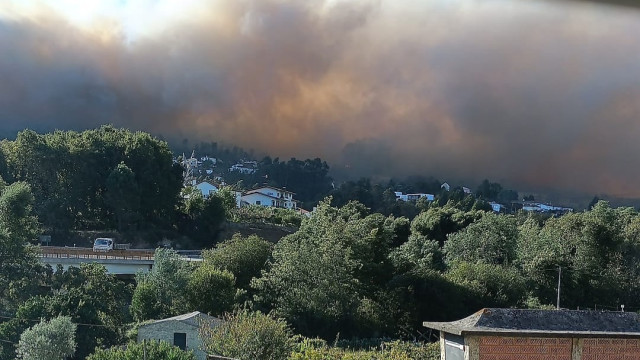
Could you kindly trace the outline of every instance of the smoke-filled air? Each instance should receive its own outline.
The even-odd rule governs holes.
[[[414,174],[481,179],[486,177],[521,187],[550,187],[627,196],[640,195],[640,9],[579,2],[504,0],[321,0],[103,1],[14,1],[0,3],[0,119],[4,133],[30,128],[42,131],[57,129],[84,129],[106,124],[146,131],[168,138],[218,141],[285,158],[323,157],[336,167],[348,167],[357,175],[398,176]]]

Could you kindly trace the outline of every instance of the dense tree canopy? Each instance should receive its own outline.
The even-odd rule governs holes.
[[[29,130],[20,132],[15,141],[3,141],[0,146],[2,155],[0,161],[6,164],[6,172],[10,181],[24,181],[31,185],[36,200],[35,210],[43,224],[48,228],[60,230],[114,227],[134,224],[145,226],[152,224],[162,227],[174,216],[181,184],[182,169],[172,161],[172,154],[167,144],[141,132],[136,132],[105,126],[98,129],[81,132],[63,131],[45,134],[38,134]]]

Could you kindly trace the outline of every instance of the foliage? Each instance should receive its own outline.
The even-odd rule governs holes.
[[[123,325],[129,321],[125,308],[130,300],[130,290],[125,284],[117,280],[114,275],[108,274],[104,266],[96,264],[81,264],[80,268],[72,267],[65,271],[60,268],[53,274],[50,285],[50,292],[30,298],[27,302],[21,304],[16,313],[16,319],[35,319],[39,318],[50,319],[61,315],[70,317],[74,323],[89,324],[78,333],[76,338],[78,345],[76,357],[82,358],[91,353],[96,346],[108,346],[117,344],[124,336]]]
[[[425,236],[417,234],[411,234],[408,240],[397,248],[392,251],[389,256],[392,261],[397,271],[402,272],[412,271],[427,272],[433,270],[440,270],[444,268],[442,252],[436,240],[430,240]]]
[[[17,349],[18,358],[28,360],[43,360],[41,359],[61,360],[75,353],[76,345],[75,339],[76,325],[71,322],[71,318],[67,316],[60,316],[48,321],[43,321],[24,331],[21,336]]]
[[[214,195],[205,198],[200,191],[192,189],[187,193],[188,197],[184,203],[182,220],[178,225],[181,231],[189,236],[195,241],[195,245],[200,248],[212,245],[226,217],[228,210],[226,209],[225,200],[222,196]]]
[[[210,263],[205,262],[201,264],[190,274],[186,289],[186,296],[188,305],[190,309],[194,309],[212,315],[218,316],[231,309],[236,291],[234,286],[235,284],[235,278],[233,274],[226,270],[220,270]]]
[[[275,247],[272,255],[273,259],[270,268],[262,274],[261,278],[253,280],[252,285],[258,292],[257,300],[286,318],[301,334],[330,338],[340,331],[351,333],[357,328],[358,309],[365,298],[375,300],[375,288],[391,277],[391,265],[386,254],[393,239],[392,226],[393,222],[378,214],[365,216],[368,210],[359,203],[351,203],[341,208],[330,207],[328,200],[319,204],[313,216],[304,222],[298,232],[282,239]],[[368,329],[375,332],[379,329]]]
[[[61,230],[114,227],[123,219],[124,213],[135,212],[140,216],[127,219],[132,223],[136,221],[142,226],[152,225],[166,228],[170,224],[175,212],[182,180],[182,168],[172,163],[172,155],[166,143],[141,132],[133,132],[108,126],[104,126],[98,129],[81,132],[59,131],[42,135],[30,130],[20,132],[15,141],[3,141],[1,145],[9,175],[16,181],[25,181],[31,185],[36,200],[34,209],[46,228]],[[136,188],[137,196],[129,197]]]
[[[134,292],[130,311],[136,321],[169,317],[185,313],[188,308],[186,299],[187,289],[192,270],[192,264],[184,260],[173,250],[159,248],[155,251],[153,269],[148,273],[139,273],[136,277],[137,286]]]
[[[462,230],[454,234],[449,235],[444,247],[447,262],[450,263],[456,261],[466,261],[473,262],[480,261],[493,264],[498,264],[509,263],[515,259],[518,234],[517,224],[514,216],[504,216],[491,213],[484,213],[481,219]]]
[[[29,186],[25,183],[19,182],[4,186],[0,193],[0,308],[8,310],[15,310],[18,304],[37,293],[39,282],[32,280],[41,277],[44,269],[37,258],[35,248],[27,244],[36,237],[38,230],[38,223],[36,217],[32,215],[32,207],[34,199]]]
[[[236,278],[236,286],[247,289],[252,278],[259,276],[271,254],[273,248],[273,244],[255,235],[244,237],[239,234],[234,234],[230,240],[217,244],[214,249],[203,251],[203,257],[204,261],[210,263],[214,266],[221,269],[227,270],[234,274]]]
[[[242,206],[244,207],[232,211],[234,221],[239,222],[252,223],[259,222],[292,227],[296,227],[300,226],[303,218],[303,216],[294,210],[262,206],[258,205],[252,205],[248,206]]]
[[[279,360],[284,359],[290,354],[293,344],[292,332],[286,322],[271,315],[243,310],[226,316],[221,324],[214,326],[203,322],[200,327],[200,335],[203,341],[203,348],[208,353],[244,360],[252,360],[256,359],[267,360]]]
[[[96,349],[95,353],[88,356],[86,360],[143,360],[145,355],[147,359],[178,360],[196,360],[196,357],[192,351],[184,351],[166,342],[153,340],[142,343],[130,342],[124,347],[119,346],[106,349]]]
[[[106,180],[106,185],[105,202],[112,210],[117,218],[118,230],[122,231],[124,227],[125,222],[130,223],[136,221],[140,204],[139,190],[136,181],[134,172],[122,161],[110,173]]]
[[[501,307],[520,306],[526,296],[526,291],[525,280],[516,268],[479,262],[475,263],[467,262],[454,262],[446,275],[447,279],[467,290],[469,299],[476,301],[479,307]]]
[[[378,347],[367,350],[358,350],[346,349],[338,347],[328,347],[325,343],[315,340],[304,339],[290,356],[289,360],[410,360],[414,359],[429,360],[436,360],[440,359],[440,350],[439,343],[423,344],[397,341],[389,342],[384,342]]]

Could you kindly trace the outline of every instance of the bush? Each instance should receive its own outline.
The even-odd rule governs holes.
[[[292,354],[289,360],[415,360],[436,360],[440,359],[440,350],[439,343],[424,344],[398,341],[377,343],[380,345],[366,350],[358,350],[346,349],[339,347],[328,347],[324,342],[313,339],[304,339]]]
[[[97,349],[95,353],[86,358],[88,360],[143,360],[146,351],[146,359],[179,360],[196,360],[195,354],[191,351],[185,351],[166,342],[150,340],[145,343],[130,342],[126,347],[115,347],[108,349]]]
[[[225,317],[225,321],[216,327],[211,324],[202,323],[200,329],[200,335],[203,341],[203,347],[206,352],[212,354],[235,358],[241,360],[282,360],[288,357],[292,349],[293,343],[291,330],[285,321],[259,312],[251,312],[244,310]]]
[[[76,325],[72,323],[70,317],[63,316],[47,321],[43,321],[24,331],[21,335],[17,350],[18,358],[28,360],[40,360],[44,359],[55,360],[60,360],[73,355],[76,349],[76,343],[75,339]]]

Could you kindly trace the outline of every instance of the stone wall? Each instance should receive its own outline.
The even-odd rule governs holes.
[[[180,321],[171,320],[169,321],[165,321],[143,325],[138,328],[138,342],[142,342],[144,340],[156,340],[165,341],[173,345],[174,339],[174,333],[186,333],[186,344],[187,350],[193,350],[198,360],[206,360],[207,358],[206,353],[201,350],[202,344],[198,334],[198,328]]]

